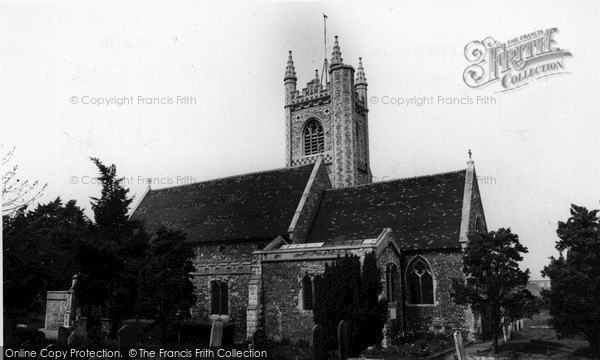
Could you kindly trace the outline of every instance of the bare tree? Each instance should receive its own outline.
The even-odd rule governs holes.
[[[10,161],[15,151],[15,146],[2,157],[2,167],[11,167],[2,175],[2,215],[9,215],[22,208],[30,204],[42,195],[48,184],[41,185],[37,180],[32,183],[28,180],[21,180],[17,178],[18,165],[11,166],[7,165]]]

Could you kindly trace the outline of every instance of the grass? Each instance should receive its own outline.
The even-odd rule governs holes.
[[[499,356],[505,356],[509,357],[514,356],[550,359],[598,359],[598,355],[592,354],[588,343],[584,340],[580,338],[563,338],[559,339],[555,331],[551,328],[533,328],[530,326],[548,326],[550,317],[546,310],[538,314],[531,319],[525,319],[523,330],[513,334],[513,340],[499,346]]]

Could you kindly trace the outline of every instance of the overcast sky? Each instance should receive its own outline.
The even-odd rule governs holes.
[[[97,196],[100,188],[89,180],[97,173],[89,157],[97,157],[107,164],[116,164],[120,175],[129,179],[130,190],[139,200],[146,187],[142,178],[156,178],[155,188],[285,166],[283,75],[289,50],[293,50],[299,88],[314,77],[315,68],[321,70],[324,55],[322,12],[328,15],[329,56],[334,35],[339,35],[343,61],[355,67],[362,56],[370,95],[380,100],[369,105],[371,170],[376,178],[400,178],[465,169],[468,149],[472,149],[489,230],[509,226],[530,250],[522,266],[530,268],[535,279],[554,251],[557,222],[568,218],[570,203],[600,209],[600,148],[598,139],[600,132],[599,51],[596,38],[600,8],[598,1],[442,2],[405,1],[400,3],[316,2],[289,3],[265,2],[59,2],[11,1],[1,4],[0,59],[0,112],[3,152],[16,146],[11,164],[19,164],[19,177],[49,183],[42,201],[75,199],[90,214],[89,196]],[[543,78],[515,91],[501,93],[499,84],[471,90],[463,81],[463,70],[470,64],[463,55],[466,43],[491,37],[502,43],[526,33],[556,27],[556,45],[573,53],[563,61],[568,74]],[[438,96],[464,98],[493,95],[497,104],[437,105]],[[398,106],[382,103],[388,98],[434,97],[436,104]],[[121,106],[82,104],[96,98],[133,97],[133,103]],[[173,104],[138,104],[139,97],[172,99]],[[194,97],[196,104],[176,104],[178,95]]]

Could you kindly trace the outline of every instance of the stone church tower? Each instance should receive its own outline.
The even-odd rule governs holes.
[[[329,71],[330,81],[323,86],[317,70],[314,78],[302,91],[296,90],[297,79],[291,51],[288,60],[284,78],[285,94],[286,138],[286,167],[315,163],[322,156],[333,188],[339,188],[372,183],[369,156],[367,85],[364,71],[360,57],[356,75],[353,67],[343,63],[338,40],[336,35]]]

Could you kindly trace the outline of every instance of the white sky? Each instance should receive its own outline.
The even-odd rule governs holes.
[[[107,164],[115,163],[121,176],[132,179],[131,193],[141,196],[146,186],[139,178],[161,178],[175,185],[183,183],[177,177],[193,177],[196,181],[285,166],[284,143],[283,76],[289,50],[293,50],[300,89],[322,68],[323,50],[322,12],[327,14],[330,48],[334,35],[338,35],[344,62],[356,66],[361,55],[369,85],[369,96],[411,97],[416,96],[472,97],[494,95],[497,105],[428,105],[420,107],[371,104],[369,116],[371,165],[374,176],[396,178],[451,171],[466,167],[468,148],[472,149],[478,175],[495,179],[479,184],[489,228],[510,227],[530,250],[524,263],[535,279],[553,251],[558,221],[568,219],[570,203],[600,209],[599,165],[600,103],[597,34],[600,5],[597,1],[505,1],[492,3],[475,1],[386,3],[380,2],[305,2],[301,3],[251,2],[56,2],[10,1],[0,5],[0,112],[3,152],[16,145],[13,162],[19,165],[19,177],[48,183],[43,203],[60,196],[63,200],[75,199],[90,214],[89,196],[98,196],[99,186],[87,183],[96,170],[87,157],[98,157]],[[574,56],[565,60],[567,75],[550,77],[513,92],[496,94],[499,84],[476,90],[468,88],[461,78],[468,64],[462,52],[467,42],[491,36],[502,42],[532,31],[553,27],[559,30],[555,37],[558,46],[570,50]],[[197,104],[98,106],[69,103],[72,96],[107,97],[163,97],[194,96]]]

